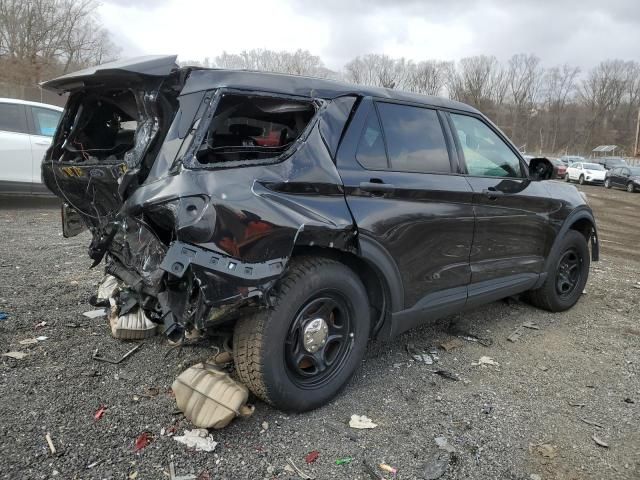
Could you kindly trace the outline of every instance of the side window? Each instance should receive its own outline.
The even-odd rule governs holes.
[[[369,115],[358,145],[356,156],[358,162],[367,169],[374,170],[387,169],[388,165],[383,136],[376,110],[372,109]]]
[[[464,115],[450,114],[456,130],[463,150],[468,172],[470,175],[479,176],[506,177],[523,177],[521,164],[517,156],[500,137],[483,122],[476,118]]]
[[[381,119],[391,167],[395,171],[430,173],[451,173],[451,166],[444,134],[436,111],[431,109],[411,106],[387,103],[377,103]]]
[[[9,132],[24,133],[29,133],[27,126],[24,106],[20,104],[0,103],[0,130]]]
[[[37,107],[31,107],[35,129],[35,134],[43,136],[53,136],[56,130],[59,120],[61,116],[61,112],[49,109]]]

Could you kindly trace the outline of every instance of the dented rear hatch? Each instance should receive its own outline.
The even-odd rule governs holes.
[[[181,73],[176,63],[176,56],[150,56],[124,61],[114,62],[73,73],[44,83],[44,88],[69,95],[66,108],[51,146],[44,158],[42,166],[42,178],[47,187],[91,223],[98,224],[116,214],[131,189],[143,182],[150,170],[177,109],[177,96],[181,87]]]

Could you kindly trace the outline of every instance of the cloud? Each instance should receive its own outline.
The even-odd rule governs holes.
[[[437,0],[351,0],[237,0],[233,2],[212,2],[205,0],[109,0],[99,9],[105,24],[114,34],[114,41],[126,44],[123,53],[178,53],[182,59],[212,58],[224,51],[233,52],[254,48],[285,50],[306,49],[322,57],[328,67],[338,70],[353,57],[369,53],[384,53],[420,61],[425,59],[456,60],[463,57],[481,54],[494,55],[504,61],[517,52],[534,53],[547,65],[570,63],[586,69],[607,58],[640,59],[640,10],[635,0],[556,0],[549,2],[534,0],[459,0],[448,2]]]

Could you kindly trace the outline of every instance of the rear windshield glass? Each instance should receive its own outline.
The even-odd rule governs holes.
[[[598,164],[590,163],[584,163],[583,166],[585,169],[596,170],[604,170],[604,167]]]
[[[259,160],[277,157],[287,150],[303,132],[317,111],[313,102],[266,96],[233,94],[224,94],[219,103],[203,141],[196,153],[196,158],[200,164],[208,165],[236,161]]]

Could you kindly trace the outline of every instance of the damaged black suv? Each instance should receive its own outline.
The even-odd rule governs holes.
[[[586,283],[591,259],[599,258],[595,219],[583,196],[571,185],[548,180],[553,168],[545,159],[533,159],[528,167],[516,149],[488,119],[472,107],[446,99],[317,79],[266,73],[178,67],[174,57],[157,56],[111,63],[46,82],[44,88],[70,94],[63,117],[41,167],[46,186],[63,200],[63,232],[69,237],[88,227],[93,237],[88,253],[96,265],[104,260],[106,273],[121,286],[109,294],[114,316],[137,312],[178,342],[190,331],[232,332],[235,365],[239,378],[261,399],[285,410],[303,411],[318,407],[335,396],[359,366],[370,337],[389,338],[425,322],[512,295],[524,294],[533,304],[551,311],[565,311],[577,302]]]

